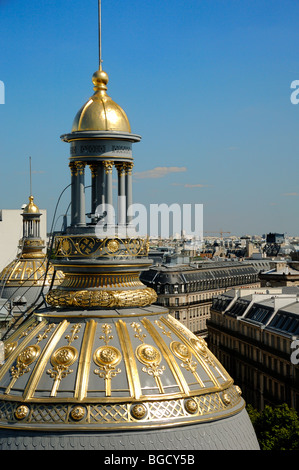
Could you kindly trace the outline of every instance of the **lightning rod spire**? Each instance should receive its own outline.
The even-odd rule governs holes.
[[[99,26],[98,31],[99,49],[99,70],[102,70],[102,48],[101,31],[101,0],[98,0],[98,22]]]

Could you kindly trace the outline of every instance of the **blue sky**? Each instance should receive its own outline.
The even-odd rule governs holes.
[[[299,2],[286,0],[153,0],[102,0],[102,34],[103,68],[109,75],[108,93],[127,112],[133,132],[142,136],[142,141],[134,146],[135,169],[134,182],[134,201],[141,204],[160,203],[204,204],[204,231],[229,231],[233,234],[261,234],[273,231],[299,235],[298,131],[299,106],[291,103],[291,82],[299,79],[298,30]],[[59,193],[70,183],[68,163],[69,145],[60,141],[60,135],[70,131],[74,115],[92,93],[91,76],[98,66],[97,0],[33,0],[26,2],[19,0],[0,0],[0,80],[5,84],[5,104],[0,104],[0,122],[1,126],[0,155],[1,160],[0,209],[15,209],[27,202],[29,194],[29,155],[32,160],[33,195],[40,208],[47,209],[50,223]],[[58,209],[58,216],[66,210],[71,193],[66,190]]]

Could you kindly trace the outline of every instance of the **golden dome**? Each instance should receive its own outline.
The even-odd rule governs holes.
[[[43,286],[41,285],[50,286],[54,271],[52,264],[47,269],[47,262],[46,255],[39,251],[35,257],[32,253],[28,254],[27,257],[18,257],[6,266],[0,273],[0,282],[5,284],[6,287],[35,286]],[[59,285],[64,278],[64,274],[60,271],[56,271],[56,276],[55,285]]]
[[[102,315],[93,311],[92,318],[81,318],[70,312],[64,320],[58,312],[39,312],[28,318],[22,327],[5,341],[5,363],[0,370],[0,384],[3,395],[2,410],[8,410],[0,416],[0,424],[8,426],[26,420],[28,415],[12,415],[25,405],[30,413],[30,428],[37,430],[47,424],[47,429],[56,430],[67,425],[69,430],[117,431],[129,429],[142,430],[156,426],[170,427],[209,421],[215,421],[240,413],[244,407],[244,401],[239,388],[209,349],[203,339],[197,337],[176,320],[155,306],[151,308],[151,317],[147,318],[148,310],[136,309],[134,314],[115,315],[113,310]],[[14,374],[14,364],[19,364],[18,373]],[[23,396],[19,392],[20,388],[24,390]]]
[[[72,132],[81,131],[104,131],[131,132],[130,123],[124,110],[109,97],[106,92],[107,89],[108,77],[107,73],[102,70],[99,70],[94,73],[92,79],[94,86],[95,93],[81,108],[78,112],[74,120],[72,128]]]
[[[38,206],[33,203],[34,197],[32,196],[30,196],[28,205],[24,208],[23,213],[28,214],[39,214],[39,210]]]

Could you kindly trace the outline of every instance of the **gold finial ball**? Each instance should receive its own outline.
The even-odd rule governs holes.
[[[104,85],[106,86],[109,80],[108,76],[106,72],[102,70],[98,70],[93,74],[92,79],[92,81],[95,87],[100,87],[98,86]]]

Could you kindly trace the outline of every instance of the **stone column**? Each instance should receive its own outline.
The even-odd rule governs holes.
[[[106,179],[105,205],[105,209],[107,212],[107,223],[108,225],[113,223],[114,221],[113,199],[112,176],[113,165],[113,161],[104,161],[103,164],[105,169]]]
[[[126,163],[126,182],[125,186],[126,198],[126,223],[129,225],[133,217],[128,215],[128,211],[129,207],[133,204],[132,189],[132,170],[134,165],[133,162],[130,162]]]
[[[105,201],[105,197],[106,177],[105,168],[102,162],[100,162],[97,167],[97,186],[96,184],[97,190],[97,205],[103,205],[104,207]]]
[[[86,224],[85,215],[85,177],[84,173],[85,163],[81,162],[76,162],[77,175],[76,180],[76,191],[77,207],[78,217],[76,225],[80,225],[81,226]]]
[[[91,164],[89,165],[91,172],[91,213],[92,215],[95,214],[96,208],[98,204],[97,201],[97,164]],[[93,216],[92,219],[93,221]]]
[[[71,172],[71,185],[72,183],[71,190],[71,226],[73,226],[77,224],[78,217],[77,204],[76,188],[77,184],[76,185],[77,174],[77,170],[75,162],[70,162],[69,165]]]
[[[125,163],[121,162],[122,163],[116,163],[115,165],[117,169],[118,173],[118,225],[125,225],[126,223],[126,203],[125,182]]]

